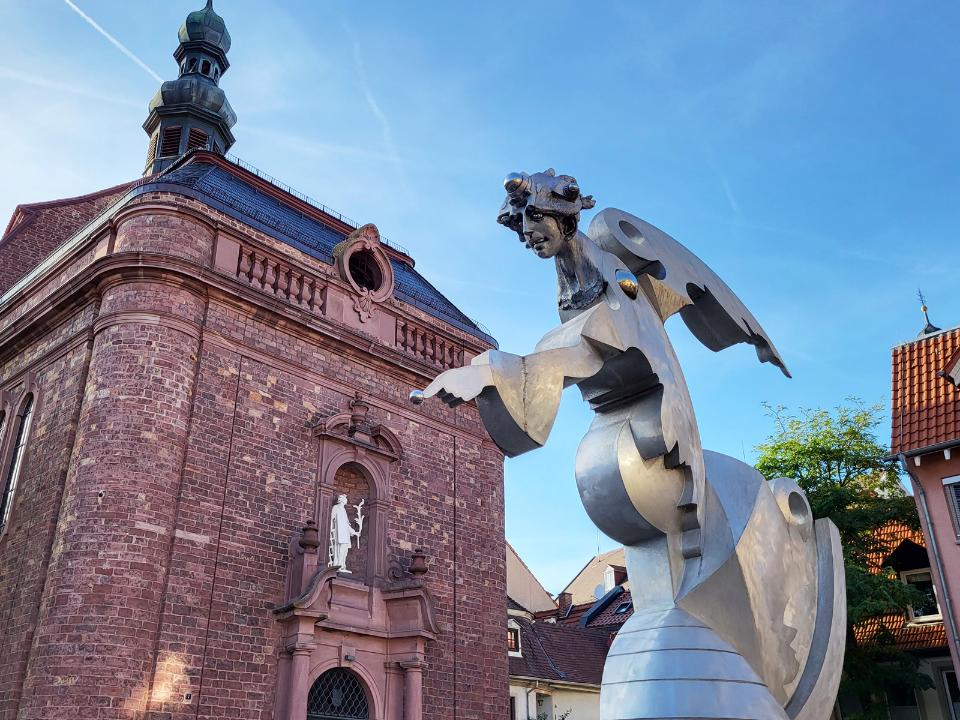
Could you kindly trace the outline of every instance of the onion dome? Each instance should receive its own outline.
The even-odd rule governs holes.
[[[231,39],[223,19],[213,9],[212,0],[207,0],[206,6],[202,9],[190,13],[179,30],[179,38],[181,43],[196,42],[205,42],[217,47],[225,54],[230,50]]]
[[[180,71],[177,80],[164,82],[150,103],[148,117],[143,127],[151,138],[145,174],[158,173],[170,166],[184,153],[198,148],[224,153],[235,143],[231,130],[237,118],[218,82],[229,66],[226,55],[232,43],[224,21],[213,9],[212,0],[208,0],[205,7],[188,15],[179,32],[179,45],[174,53]]]

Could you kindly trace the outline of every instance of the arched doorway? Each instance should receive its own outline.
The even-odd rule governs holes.
[[[345,668],[333,668],[320,675],[311,687],[308,696],[306,720],[368,720],[369,714],[367,697],[362,683],[355,674]]]

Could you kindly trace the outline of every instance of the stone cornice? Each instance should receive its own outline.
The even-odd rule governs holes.
[[[284,321],[283,330],[325,349],[343,354],[344,344],[357,352],[357,359],[371,358],[382,374],[413,386],[419,381],[433,379],[437,369],[347,327],[330,323],[312,314],[265,295],[220,273],[175,256],[138,252],[121,252],[98,259],[28,312],[0,334],[0,365],[14,354],[75,313],[79,307],[98,297],[103,290],[118,283],[136,281],[165,282],[249,312],[249,305],[256,306],[261,319],[264,311]],[[320,377],[326,385],[342,385],[345,393],[353,393],[352,388],[280,356],[261,351],[203,327],[201,335],[204,342],[212,342],[251,357],[259,357],[304,377]],[[389,409],[454,435],[466,435],[484,442],[490,442],[487,436],[468,428],[443,422],[413,409],[402,408],[391,403]],[[160,314],[153,312],[154,322],[161,323]],[[191,330],[178,325],[176,329],[186,332]]]
[[[184,201],[154,199],[149,196],[130,194],[138,189],[134,186],[127,195],[102,213],[56,250],[40,265],[0,296],[0,314],[12,311],[21,302],[36,292],[42,292],[43,282],[66,268],[108,232],[111,236],[108,252],[113,252],[113,241],[118,225],[124,221],[142,214],[188,215],[218,235],[222,232],[235,237],[267,254],[278,254],[278,250],[263,242],[251,232],[246,232],[242,223],[225,223],[213,215],[219,211],[188,195],[180,195]],[[445,321],[422,311],[410,312],[401,300],[391,298],[387,303],[395,309],[401,320],[409,319],[416,323],[430,325],[430,332],[446,337],[468,349],[472,355],[477,355],[491,346],[469,333],[449,331]],[[262,184],[266,192],[288,203],[294,197],[283,194],[281,190],[212,153],[199,152],[193,155],[209,156],[214,163],[244,173],[258,187]],[[322,273],[324,281],[349,292],[349,284],[341,280],[331,268],[322,270],[302,263],[293,256],[283,253],[284,262],[305,272]],[[354,229],[330,217],[306,203],[301,203],[310,215],[322,216],[324,223],[348,233]],[[384,250],[413,266],[412,260],[404,254],[384,245]],[[258,292],[254,297],[245,298],[259,304],[271,299]],[[177,195],[176,185],[156,190],[157,192]],[[212,268],[195,266],[194,275],[212,272]],[[188,205],[187,201],[197,202],[203,210]],[[9,296],[10,290],[18,290],[17,295]],[[438,369],[425,364],[435,374]],[[422,313],[430,319],[418,317]]]

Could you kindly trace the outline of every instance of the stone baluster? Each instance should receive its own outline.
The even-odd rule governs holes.
[[[277,264],[274,260],[266,259],[266,270],[263,282],[263,289],[272,294],[275,293],[276,274]]]
[[[264,264],[265,258],[258,253],[254,252],[253,255],[253,264],[250,277],[250,284],[254,287],[261,289],[264,272]]]
[[[244,248],[240,248],[239,261],[237,274],[239,279],[247,283],[250,283],[250,274],[252,267],[252,263],[251,252]]]
[[[291,271],[289,281],[288,298],[290,302],[298,304],[300,301],[300,291],[301,287],[300,283],[303,276],[298,273]]]

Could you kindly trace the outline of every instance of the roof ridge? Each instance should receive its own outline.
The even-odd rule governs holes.
[[[944,329],[893,345],[890,349],[896,349],[919,343],[933,338],[960,330],[960,324],[958,324]]]
[[[30,203],[21,203],[17,205],[15,209],[42,209],[48,207],[54,207],[65,204],[73,204],[76,202],[99,197],[117,192],[127,188],[140,180],[140,178],[117,184],[113,186],[89,193],[63,198],[53,200]]]

